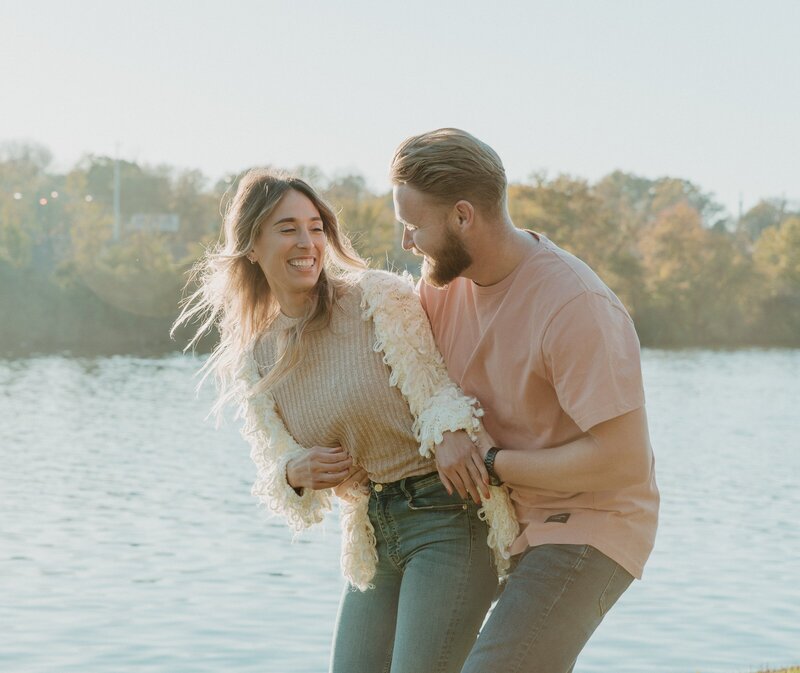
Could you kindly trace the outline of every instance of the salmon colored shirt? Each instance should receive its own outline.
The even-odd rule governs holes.
[[[451,377],[468,394],[477,397],[485,411],[484,425],[502,450],[539,451],[564,444],[583,436],[595,425],[644,406],[639,343],[632,320],[621,302],[587,265],[540,235],[532,233],[538,244],[508,277],[493,286],[479,286],[465,278],[458,278],[442,290],[420,283],[420,296]],[[639,579],[655,539],[659,500],[653,466],[648,479],[641,484],[617,490],[586,492],[567,492],[515,486],[511,492],[522,531],[511,550],[513,554],[541,544],[589,544],[610,557]]]

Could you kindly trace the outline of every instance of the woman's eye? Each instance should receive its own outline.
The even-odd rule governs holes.
[[[292,233],[296,230],[293,228],[283,228],[285,229],[280,229],[281,233]]]

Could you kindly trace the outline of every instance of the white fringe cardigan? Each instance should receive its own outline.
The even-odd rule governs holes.
[[[375,337],[374,350],[382,352],[391,372],[389,384],[398,387],[405,398],[414,417],[413,430],[422,456],[430,456],[447,431],[465,430],[473,439],[483,413],[475,399],[465,396],[449,378],[444,362],[435,345],[429,323],[416,295],[411,277],[378,270],[369,270],[358,274],[356,282],[362,293],[362,319],[373,321]],[[331,508],[332,491],[305,489],[300,496],[288,483],[285,476],[287,463],[306,450],[294,440],[278,414],[273,396],[268,392],[252,392],[261,379],[253,353],[255,341],[242,357],[237,375],[240,405],[239,414],[245,419],[242,433],[251,446],[251,457],[258,470],[252,491],[270,510],[283,516],[295,533],[320,521]],[[362,591],[370,588],[377,561],[374,531],[368,516],[368,495],[354,492],[351,500],[340,499],[342,537],[341,568],[346,579]],[[506,488],[490,486],[491,498],[485,501],[479,513],[489,526],[488,544],[492,549],[498,573],[503,576],[509,567],[509,547],[516,537],[518,528]]]

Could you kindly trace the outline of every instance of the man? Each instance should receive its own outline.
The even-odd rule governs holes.
[[[611,606],[641,572],[654,543],[659,500],[644,405],[638,340],[632,321],[620,301],[589,267],[538,233],[516,229],[507,211],[505,171],[495,151],[469,134],[456,129],[441,129],[407,139],[396,151],[391,168],[396,216],[404,226],[403,246],[424,256],[420,296],[452,378],[469,394],[479,398],[493,446],[476,446],[463,435],[449,435],[437,449],[438,470],[447,488],[478,500],[487,480],[508,484],[520,524],[520,534],[511,549],[514,563],[508,582],[464,667],[463,673],[514,672],[570,673],[582,648]]]

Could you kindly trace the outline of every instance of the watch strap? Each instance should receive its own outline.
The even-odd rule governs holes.
[[[496,455],[501,449],[498,447],[491,447],[487,452],[484,458],[484,465],[489,476],[490,485],[495,486],[499,486],[503,483],[495,471],[494,466]]]

